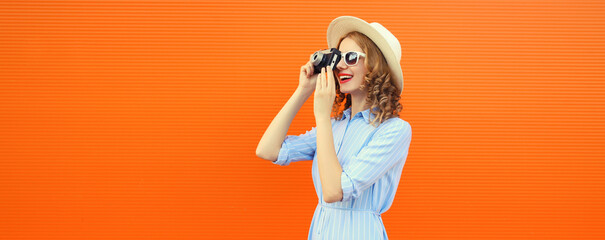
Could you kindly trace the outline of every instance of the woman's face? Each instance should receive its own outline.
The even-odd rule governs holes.
[[[364,62],[365,58],[360,56],[358,60],[356,65],[352,66],[345,65],[344,59],[341,59],[337,66],[338,71],[337,72],[339,80],[340,88],[341,93],[359,94],[363,95],[367,91],[359,88],[364,80],[364,77],[367,72]],[[352,51],[363,52],[363,50],[359,47],[355,41],[348,37],[343,39],[339,47],[339,49],[343,54],[347,52]],[[343,77],[348,75],[352,75],[352,79],[343,79]]]

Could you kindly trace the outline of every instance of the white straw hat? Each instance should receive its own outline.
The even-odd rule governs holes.
[[[384,56],[391,71],[392,80],[399,90],[399,94],[401,95],[403,88],[403,78],[402,69],[400,64],[402,52],[401,51],[401,46],[397,38],[392,33],[379,23],[375,22],[369,23],[359,18],[351,16],[342,16],[333,20],[330,24],[327,31],[328,48],[336,48],[339,42],[340,38],[350,32],[357,31],[369,37],[378,47]]]

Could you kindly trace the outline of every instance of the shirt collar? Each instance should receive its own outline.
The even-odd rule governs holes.
[[[370,108],[360,112],[367,123],[370,123],[370,119],[373,118],[375,118],[375,114],[374,114],[370,112]],[[351,117],[351,111],[352,111],[351,107],[350,107],[343,111],[343,120],[352,118]],[[373,109],[378,110],[379,110],[378,106]]]

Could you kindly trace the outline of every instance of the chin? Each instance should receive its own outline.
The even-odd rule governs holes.
[[[350,93],[361,90],[359,89],[353,89],[352,86],[345,86],[341,85],[340,88],[340,92],[345,93]]]
[[[340,91],[343,93],[350,93],[352,90],[350,85],[340,85]]]
[[[340,90],[341,93],[349,93],[349,91],[348,90],[341,87]]]

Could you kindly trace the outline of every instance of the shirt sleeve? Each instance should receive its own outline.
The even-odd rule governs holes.
[[[341,182],[343,194],[341,201],[346,201],[358,198],[362,192],[374,184],[384,175],[397,164],[405,161],[407,157],[412,134],[411,127],[407,122],[400,120],[384,126],[385,128],[379,129],[365,147],[351,160],[351,164],[343,166],[343,171],[341,175]]]
[[[283,166],[289,165],[292,162],[307,160],[313,160],[316,150],[316,129],[315,127],[303,134],[297,135],[288,135],[285,139],[281,146],[277,160],[272,163]]]

